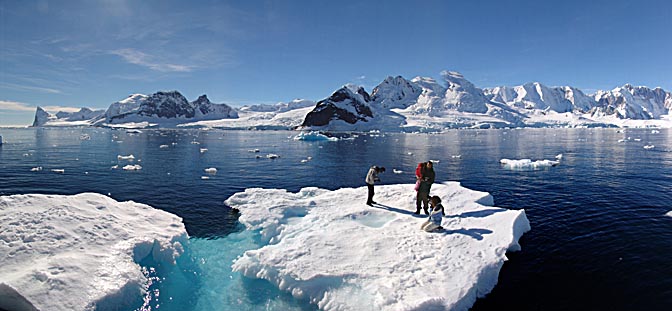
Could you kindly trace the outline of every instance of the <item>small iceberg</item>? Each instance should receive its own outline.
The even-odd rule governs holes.
[[[142,169],[142,166],[138,165],[126,165],[121,169],[129,171],[140,170]]]
[[[561,160],[563,158],[563,154],[559,154],[554,157],[558,160]]]
[[[365,187],[329,190],[312,187],[302,189],[296,193],[280,189],[249,188],[228,198],[224,203],[240,211],[239,221],[259,238],[259,247],[245,252],[233,262],[232,269],[250,278],[266,280],[281,290],[311,302],[321,310],[468,310],[478,298],[486,295],[496,286],[499,272],[507,258],[506,252],[520,250],[519,238],[531,228],[524,210],[510,210],[493,206],[493,199],[490,194],[461,187],[456,181],[432,186],[432,194],[444,198],[446,217],[441,225],[446,229],[436,233],[423,232],[419,227],[427,219],[412,215],[415,199],[413,184],[382,185],[376,187],[376,198],[380,205],[372,208],[365,205],[367,191]]]
[[[0,253],[0,281],[0,309],[13,310],[131,310],[137,307],[137,300],[133,297],[142,297],[150,280],[142,271],[139,259],[148,258],[164,265],[174,265],[187,243],[187,233],[180,217],[146,205],[130,201],[120,202],[101,194],[83,193],[75,195],[45,195],[35,194],[0,196],[0,242]]]
[[[204,153],[208,151],[208,149],[206,148],[200,148],[200,153]]]
[[[117,159],[121,161],[122,160],[133,161],[135,159],[134,155],[131,154],[127,156],[118,155],[117,158]]]
[[[340,139],[336,137],[330,137],[320,133],[316,131],[312,131],[310,132],[302,132],[292,138],[295,140],[308,141],[337,141]]]
[[[402,170],[398,170],[393,168],[393,173],[396,174],[402,174],[403,172]]]
[[[258,149],[251,149],[249,150],[248,151],[248,152],[253,153],[258,153],[261,151]]]
[[[205,173],[214,175],[215,174],[217,173],[217,169],[213,167],[212,168],[208,168],[204,169]]]
[[[63,174],[65,170],[63,169],[52,169],[51,171],[55,173]]]
[[[668,211],[670,212],[666,213],[666,216],[671,217],[672,217],[672,211]]]
[[[275,154],[270,154],[266,155],[266,158],[271,159],[276,159],[280,157],[279,155]]]
[[[160,145],[159,147],[160,149],[164,149],[169,148],[169,145]]]
[[[29,171],[34,172],[42,171],[44,169],[41,167],[34,167]]]
[[[648,150],[653,149],[656,147],[653,145],[646,145],[644,146],[643,147],[643,148]]]
[[[550,160],[541,160],[533,161],[530,159],[513,160],[509,159],[501,159],[500,162],[503,166],[503,167],[514,170],[534,170],[544,168],[557,166],[561,162]]]

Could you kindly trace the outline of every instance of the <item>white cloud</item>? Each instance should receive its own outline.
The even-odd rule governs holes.
[[[34,112],[37,107],[30,104],[12,101],[8,101],[0,100],[0,110],[13,111],[27,111]],[[61,106],[44,106],[42,107],[45,111],[52,112],[56,112],[60,111],[67,112],[78,112],[81,108]]]
[[[113,54],[122,57],[126,62],[137,65],[143,66],[155,71],[164,72],[190,72],[195,68],[192,66],[175,64],[167,63],[157,62],[154,57],[143,52],[130,48],[125,48],[112,51],[111,54]]]
[[[9,101],[0,100],[0,110],[22,111],[35,111],[36,107],[32,106],[28,104],[19,102]]]
[[[25,90],[51,94],[62,94],[62,91],[61,91],[57,89],[42,87],[31,86],[15,84],[11,83],[0,83],[0,88],[3,88],[17,90]]]

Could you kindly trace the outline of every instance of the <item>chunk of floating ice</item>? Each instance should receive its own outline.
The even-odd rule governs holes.
[[[303,159],[299,162],[304,163],[306,163],[310,160],[304,159]]]
[[[396,174],[402,174],[403,172],[402,170],[398,170],[393,168],[393,173]]]
[[[411,152],[406,153],[409,155],[413,155],[413,153]]]
[[[452,156],[450,157],[452,158],[461,158],[461,155],[454,155]]]
[[[563,158],[563,154],[559,154],[554,157],[558,160],[561,160]]]
[[[80,136],[80,140],[89,140],[92,138],[87,134],[81,134]]]
[[[545,160],[541,160],[533,161],[530,159],[513,160],[509,159],[501,159],[500,162],[505,168],[516,170],[538,169],[542,168],[555,166],[559,164],[559,161]]]
[[[655,129],[650,132],[653,134],[657,134],[661,132],[659,130],[655,130]]]
[[[248,152],[255,153],[257,153],[261,151],[258,149],[251,149],[249,150],[248,151]]]
[[[211,178],[208,176],[201,176],[202,181],[203,180],[207,180]]]
[[[34,167],[33,169],[32,167],[30,171],[33,172],[41,171],[44,169],[41,167]]]
[[[493,200],[489,194],[463,188],[456,182],[432,185],[432,194],[444,198],[445,213],[452,217],[443,219],[444,231],[437,233],[427,233],[419,229],[425,218],[412,217],[410,207],[415,200],[415,193],[409,190],[414,184],[384,185],[376,187],[376,200],[382,204],[371,209],[365,206],[366,187],[345,188],[332,191],[318,188],[303,188],[297,194],[279,189],[247,189],[228,198],[224,203],[240,211],[239,221],[249,230],[260,234],[261,248],[246,251],[233,262],[232,269],[250,278],[266,279],[280,289],[312,302],[320,309],[337,310],[373,310],[468,310],[478,297],[483,297],[493,289],[497,282],[499,270],[507,259],[506,252],[521,249],[518,240],[530,227],[524,210],[509,210],[492,206]]]
[[[131,161],[135,159],[135,157],[131,154],[127,156],[118,155],[117,158],[119,160],[126,160]]]
[[[127,165],[122,168],[124,170],[140,170],[143,168],[139,165]]]
[[[64,173],[64,169],[52,169],[51,171],[55,173],[59,173],[62,174]]]
[[[112,169],[117,169],[120,167],[117,165],[115,165],[110,168]]]
[[[138,297],[149,281],[138,262],[147,256],[161,265],[172,265],[183,252],[183,247],[188,239],[183,223],[179,217],[143,204],[132,202],[119,202],[100,194],[84,193],[76,195],[39,195],[35,194],[4,196],[0,197],[0,227],[3,231],[0,236],[11,237],[12,243],[1,243],[0,272],[0,308],[10,310],[92,310],[102,301],[114,309],[129,310],[136,308],[136,300],[128,297]],[[13,297],[21,297],[20,304],[10,304]],[[10,289],[9,297],[6,289]]]
[[[671,217],[672,217],[672,211],[668,211],[670,212],[666,213],[666,216]]]
[[[641,138],[635,138],[634,141],[638,141],[637,142],[641,141]]]
[[[440,160],[429,160],[435,164],[440,163]]]
[[[196,141],[192,141],[191,144],[200,144],[200,142]]]
[[[164,149],[165,148],[169,148],[169,145],[160,145],[159,148]]]
[[[330,137],[320,133],[316,131],[312,131],[310,132],[302,132],[292,138],[295,140],[310,141],[337,141],[340,139],[336,137]]]
[[[130,129],[125,131],[127,132],[126,133],[138,134],[143,132],[142,131],[137,129]]]
[[[269,159],[276,159],[280,157],[279,155],[275,154],[269,154],[265,156]]]
[[[206,148],[200,148],[200,153],[204,153],[209,150]]]
[[[647,145],[643,146],[643,148],[648,150],[651,149],[655,148],[655,146],[653,145]]]
[[[215,174],[217,173],[217,169],[213,167],[211,168],[206,168],[204,171],[209,174]]]

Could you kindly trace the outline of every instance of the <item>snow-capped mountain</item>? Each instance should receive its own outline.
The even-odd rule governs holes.
[[[32,126],[78,126],[89,125],[104,116],[105,110],[92,110],[88,108],[82,108],[76,112],[68,112],[60,111],[55,114],[51,114],[47,112],[41,107],[37,107],[34,121]]]
[[[587,95],[579,89],[569,86],[549,87],[537,82],[512,87],[506,86],[482,89],[478,88],[461,74],[453,71],[442,71],[440,81],[426,77],[416,77],[410,80],[399,76],[386,78],[369,93],[361,86],[345,85],[326,98],[316,103],[310,100],[296,100],[285,103],[246,106],[236,109],[224,104],[212,104],[204,94],[191,103],[178,91],[158,92],[150,95],[134,94],[123,100],[111,104],[104,114],[86,109],[73,113],[50,114],[40,108],[36,111],[34,126],[100,125],[105,126],[147,126],[155,124],[161,127],[179,126],[242,129],[309,129],[343,131],[381,130],[386,131],[439,131],[449,128],[557,127],[652,126],[672,127],[672,94],[660,88],[652,89],[647,87],[626,85],[609,91],[599,91],[592,95]]]
[[[200,96],[197,100],[190,102],[180,93],[176,91],[165,92],[161,91],[148,96],[140,94],[134,94],[123,100],[112,104],[107,111],[104,123],[111,124],[115,124],[133,122],[143,122],[143,121],[155,123],[170,122],[178,122],[206,120],[234,118],[238,117],[237,111],[225,104],[215,104],[210,102],[206,95]]]
[[[593,116],[613,115],[621,119],[637,119],[641,120],[658,119],[662,115],[667,115],[672,107],[672,94],[667,92],[660,88],[651,89],[647,87],[639,86],[635,87],[629,84],[627,84],[622,87],[618,87],[610,91],[599,91],[593,96],[596,103],[592,113]]]
[[[274,104],[263,104],[243,106],[238,109],[241,112],[275,112],[280,113],[285,112],[296,109],[300,109],[309,107],[313,107],[317,104],[312,100],[300,99],[296,99],[289,102],[281,102]]]
[[[358,122],[365,122],[374,117],[368,103],[371,101],[370,95],[361,87],[357,87],[349,85],[341,88],[335,92],[329,97],[318,102],[314,109],[306,115],[302,126],[307,127],[316,127],[328,125],[329,123],[342,121],[352,125]]]

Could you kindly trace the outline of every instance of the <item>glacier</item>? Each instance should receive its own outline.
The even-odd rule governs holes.
[[[148,280],[138,263],[149,258],[163,265],[173,265],[188,243],[188,236],[181,218],[172,214],[133,201],[121,202],[95,192],[73,195],[40,195],[36,194],[0,196],[0,296],[0,310],[87,310],[130,309],[138,303],[148,287]]]
[[[419,229],[426,217],[412,215],[415,198],[414,184],[376,185],[376,198],[380,204],[370,208],[364,204],[367,192],[365,187],[331,190],[309,187],[293,193],[280,189],[251,188],[233,195],[224,203],[240,211],[239,221],[251,232],[257,233],[261,247],[246,251],[233,262],[233,269],[252,279],[264,279],[298,299],[307,300],[324,310],[444,310],[466,310],[472,306],[476,299],[489,293],[496,285],[500,269],[507,259],[506,252],[520,250],[519,238],[531,228],[524,210],[510,210],[493,206],[493,198],[489,193],[475,191],[462,187],[457,181],[433,185],[432,194],[442,197],[446,215],[443,221],[444,232],[428,233]]]

